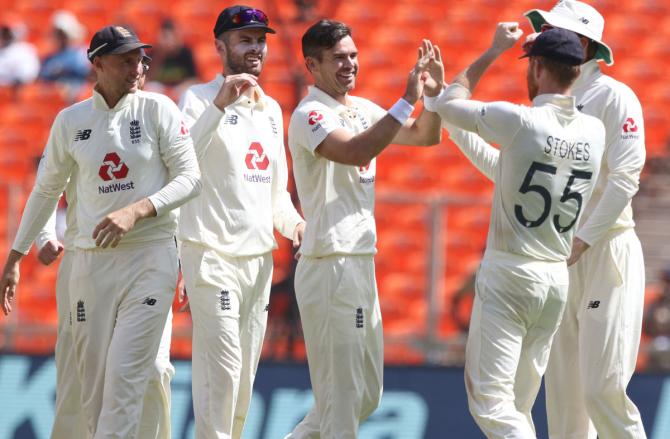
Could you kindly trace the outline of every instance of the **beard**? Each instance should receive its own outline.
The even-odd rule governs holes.
[[[238,74],[245,73],[254,75],[259,76],[262,70],[265,60],[261,53],[259,54],[260,62],[257,66],[248,66],[245,60],[246,53],[240,56],[234,55],[231,50],[226,49],[226,62],[229,69],[234,74]]]

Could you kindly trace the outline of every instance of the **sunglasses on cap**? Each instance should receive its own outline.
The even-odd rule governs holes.
[[[231,19],[232,23],[236,25],[252,23],[259,22],[267,25],[269,22],[267,15],[262,11],[258,9],[246,9],[233,15]]]

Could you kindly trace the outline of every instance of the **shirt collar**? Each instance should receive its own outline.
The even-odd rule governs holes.
[[[232,105],[238,105],[256,110],[263,110],[267,105],[267,97],[260,85],[256,87],[247,89]],[[215,81],[219,88],[224,84],[224,76],[221,74],[217,74]]]
[[[94,87],[93,90],[93,104],[94,108],[103,111],[118,111],[127,106],[136,98],[136,93],[128,93],[121,97],[121,98],[116,104],[113,108],[110,108],[104,98]]]
[[[312,85],[308,87],[308,93],[318,101],[339,112],[348,111],[350,107],[339,102],[331,96],[322,90],[317,87]]]
[[[596,60],[592,59],[581,65],[581,72],[579,76],[575,82],[572,88],[579,88],[587,84],[591,83],[595,78],[597,76],[601,74],[600,66]]]
[[[576,100],[574,96],[570,96],[558,94],[542,94],[535,97],[532,102],[534,107],[537,107],[547,105],[552,105],[562,110],[576,111]]]

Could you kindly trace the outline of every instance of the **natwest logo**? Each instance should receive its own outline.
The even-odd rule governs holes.
[[[104,159],[102,165],[99,170],[99,175],[104,181],[108,181],[116,179],[122,179],[127,177],[129,169],[124,162],[123,163],[117,153],[113,152],[107,154]]]
[[[262,147],[262,145],[258,142],[253,142],[250,146],[245,158],[245,162],[248,169],[253,170],[266,170],[268,167],[270,162]]]
[[[323,115],[319,112],[315,111],[311,111],[308,115],[308,121],[309,125],[314,125],[323,119]]]
[[[630,118],[627,118],[623,126],[623,132],[626,133],[634,133],[638,131],[638,128],[635,121],[632,117],[628,117]]]

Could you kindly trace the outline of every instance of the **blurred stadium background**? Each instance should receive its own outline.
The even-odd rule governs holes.
[[[378,228],[377,278],[384,322],[388,390],[381,409],[362,431],[362,438],[479,437],[468,413],[461,377],[475,271],[485,245],[492,185],[476,172],[447,139],[438,147],[422,149],[390,146],[378,160],[376,219]],[[388,108],[401,94],[421,38],[429,38],[441,47],[449,79],[488,46],[497,21],[519,21],[527,34],[530,29],[522,13],[533,8],[551,9],[555,0],[392,0],[250,0],[240,2],[266,11],[277,34],[269,37],[269,55],[260,81],[265,90],[282,104],[285,125],[309,82],[300,51],[300,39],[305,29],[320,17],[333,17],[349,24],[360,53],[360,72],[355,93]],[[616,64],[603,70],[631,86],[641,100],[645,113],[647,162],[634,204],[637,231],[643,243],[647,268],[646,320],[636,376],[630,390],[643,411],[650,438],[670,438],[670,318],[670,231],[667,218],[670,207],[669,111],[670,0],[638,0],[629,2],[600,0],[588,1],[606,17],[604,40],[613,48]],[[104,0],[0,0],[0,25],[32,45],[41,60],[54,51],[53,15],[67,9],[85,27],[74,44],[85,48],[93,31],[109,23],[131,26],[143,41],[156,44],[165,40],[166,19],[172,21],[172,38],[192,50],[197,81],[210,81],[221,69],[210,31],[219,11],[234,2],[191,0]],[[41,267],[33,251],[22,266],[22,279],[15,313],[0,319],[0,438],[47,438],[53,411],[53,355],[57,316],[54,290],[57,266]],[[11,245],[52,120],[60,109],[91,94],[91,78],[83,82],[39,79],[0,86],[0,254],[4,258]],[[298,420],[310,397],[305,352],[293,290],[294,255],[288,241],[278,236],[269,322],[248,438],[273,437]],[[188,313],[175,313],[172,352],[178,367],[173,415],[175,437],[190,437],[190,361],[191,347],[191,321]],[[480,83],[474,98],[528,103],[525,86],[526,62],[517,60],[520,45],[498,61]],[[151,75],[148,90],[161,91],[176,100],[190,81]],[[543,437],[543,401],[538,401],[538,435]],[[276,404],[282,415],[269,416]]]

